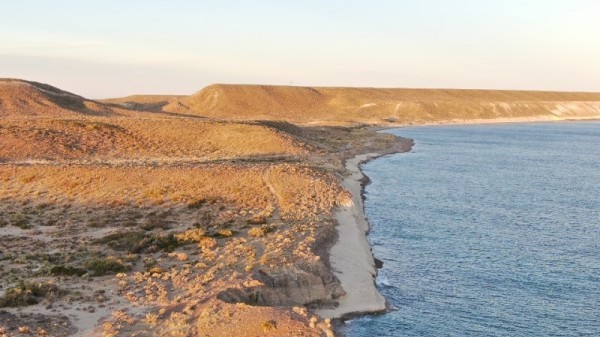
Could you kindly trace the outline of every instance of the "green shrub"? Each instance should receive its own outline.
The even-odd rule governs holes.
[[[47,282],[20,282],[16,287],[7,289],[4,294],[0,299],[0,308],[7,307],[18,307],[36,304],[38,303],[38,298],[52,298],[59,295],[59,289],[55,284]]]
[[[162,219],[158,217],[149,217],[142,221],[140,228],[146,231],[151,231],[155,229],[159,229],[166,230],[171,228],[170,223],[166,220]]]
[[[206,200],[204,199],[198,199],[200,200],[192,201],[187,204],[188,208],[193,209],[197,209],[202,207],[206,202]]]
[[[9,220],[11,225],[22,229],[28,229],[32,228],[29,218],[23,214],[19,213],[15,214],[10,214],[9,216]]]
[[[173,234],[158,234],[150,235],[143,232],[136,231],[134,232],[116,233],[110,234],[102,238],[95,241],[95,243],[106,244],[110,247],[118,251],[128,251],[134,253],[149,252],[149,253],[161,250],[170,252],[184,244],[176,238]]]
[[[81,276],[87,273],[87,271],[83,269],[74,267],[58,265],[57,266],[53,266],[50,270],[50,274],[56,276],[60,275],[65,276]]]
[[[132,247],[131,252],[135,253],[146,252],[150,253],[163,250],[161,251],[172,252],[177,248],[183,245],[173,234],[158,234],[149,236],[140,241],[137,245]]]
[[[109,234],[101,238],[96,240],[95,243],[102,244],[108,244],[108,246],[116,250],[121,251],[129,250],[133,249],[139,245],[147,236],[144,232],[135,231],[131,232],[121,232]]]
[[[11,307],[18,307],[37,304],[38,303],[37,299],[33,295],[31,291],[26,290],[19,288],[12,288],[8,289],[0,299],[0,308]]]
[[[92,276],[103,276],[109,274],[114,274],[127,271],[129,268],[125,265],[119,260],[113,257],[104,258],[94,259],[87,262],[86,267],[92,271]]]

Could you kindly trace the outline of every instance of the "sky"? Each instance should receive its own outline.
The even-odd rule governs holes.
[[[46,83],[91,98],[119,97],[134,94],[190,94],[211,83],[237,83],[320,86],[516,89],[527,90],[600,91],[600,0],[319,0],[196,0],[73,0],[0,0],[0,77],[18,78]]]

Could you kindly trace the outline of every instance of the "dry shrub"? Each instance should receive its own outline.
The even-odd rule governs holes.
[[[39,298],[53,298],[59,295],[60,291],[56,284],[49,282],[21,282],[16,287],[7,289],[2,297],[0,297],[0,308],[9,307],[18,307],[37,304]]]
[[[186,231],[175,235],[178,240],[182,241],[195,242],[200,242],[204,237],[205,239],[206,232],[204,229],[196,228],[195,229],[191,229],[187,230]]]
[[[256,225],[265,224],[267,223],[267,220],[265,216],[261,215],[254,215],[254,216],[248,219],[247,218],[247,223],[250,224]]]
[[[230,237],[236,234],[236,232],[229,229],[222,229],[218,230],[215,236],[225,238]]]
[[[187,254],[183,252],[173,252],[171,253],[167,256],[175,258],[178,261],[187,261],[189,257],[188,254]]]
[[[277,329],[277,325],[276,321],[272,320],[268,320],[270,321],[263,322],[261,326],[262,326],[264,332],[268,332],[274,329]]]
[[[204,251],[209,251],[216,247],[217,245],[217,240],[213,238],[208,237],[204,237],[199,241],[198,246]]]
[[[249,235],[255,237],[262,237],[274,231],[274,227],[269,225],[262,225],[264,226],[251,228],[248,232]]]

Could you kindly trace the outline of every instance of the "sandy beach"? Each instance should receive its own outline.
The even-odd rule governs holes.
[[[370,153],[356,156],[346,162],[346,168],[350,175],[343,180],[342,185],[353,195],[350,203],[339,208],[336,213],[338,236],[338,241],[332,248],[330,252],[331,266],[334,274],[340,281],[346,295],[339,299],[339,306],[334,309],[320,309],[316,313],[325,318],[341,318],[354,314],[369,312],[379,312],[387,310],[385,298],[380,294],[375,285],[376,270],[374,260],[366,235],[369,229],[369,225],[366,219],[363,209],[363,203],[361,195],[362,187],[361,180],[365,177],[360,170],[360,164],[379,155],[378,153]]]
[[[362,192],[366,178],[360,169],[360,165],[368,161],[386,154],[408,152],[413,144],[413,140],[400,138],[393,146],[383,152],[370,152],[357,155],[345,162],[345,167],[348,174],[342,181],[342,185],[352,196],[350,200],[336,210],[335,215],[337,223],[338,240],[330,251],[330,261],[332,272],[339,280],[347,294],[338,299],[339,306],[333,309],[324,309],[316,310],[315,313],[324,318],[348,318],[359,314],[382,312],[388,309],[386,300],[379,292],[375,284],[375,280],[377,273],[375,263],[367,237],[370,226],[364,213],[363,196]]]

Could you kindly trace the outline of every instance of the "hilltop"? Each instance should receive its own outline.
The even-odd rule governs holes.
[[[0,117],[57,117],[80,116],[110,116],[127,114],[127,111],[121,108],[113,108],[99,102],[87,99],[78,95],[57,88],[50,85],[37,82],[14,79],[0,79]]]
[[[206,87],[191,96],[163,97],[162,111],[174,113],[195,115],[210,118],[241,120],[265,119],[270,120],[284,120],[297,123],[348,124],[364,123],[377,125],[388,124],[398,125],[464,121],[477,119],[516,118],[564,119],[573,118],[597,118],[600,114],[600,93],[521,91],[442,89],[405,89],[309,87],[253,85],[234,85],[214,84]],[[141,105],[148,98],[144,96],[130,97],[129,102],[139,101]]]

